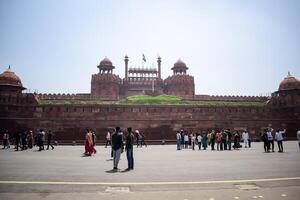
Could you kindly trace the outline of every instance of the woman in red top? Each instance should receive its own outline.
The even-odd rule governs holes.
[[[87,132],[85,136],[85,155],[90,156],[93,154],[91,153],[96,153],[96,149],[94,148],[93,143],[92,132],[89,130],[87,130]]]

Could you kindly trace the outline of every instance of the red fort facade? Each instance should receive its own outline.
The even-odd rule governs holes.
[[[129,59],[126,55],[124,60],[125,64],[125,78],[123,79],[113,73],[113,69],[115,68],[112,63],[107,57],[103,59],[98,66],[100,73],[92,75],[91,88],[91,97],[94,98],[109,100],[117,100],[125,98],[129,96],[141,94],[156,93],[163,93],[171,95],[175,95],[180,96],[184,98],[193,98],[195,94],[194,78],[186,73],[188,68],[184,62],[179,59],[174,65],[173,69],[173,75],[164,80],[161,77],[161,59],[159,56],[157,59],[157,68],[153,68],[137,67],[128,68]]]
[[[103,59],[98,66],[99,73],[92,75],[91,86],[91,93],[79,94],[47,94],[23,93],[24,88],[20,79],[14,72],[9,69],[0,74],[0,131],[7,130],[12,134],[16,131],[36,130],[41,128],[52,131],[55,135],[55,139],[62,143],[70,143],[75,140],[79,142],[83,140],[85,128],[91,128],[95,130],[99,141],[105,140],[105,133],[118,125],[125,130],[128,126],[139,130],[145,134],[148,141],[158,142],[162,140],[175,141],[175,132],[182,129],[195,132],[206,130],[228,128],[232,130],[248,130],[252,139],[260,138],[261,131],[268,126],[277,129],[287,129],[287,138],[292,139],[296,137],[296,133],[300,128],[300,81],[289,73],[279,85],[278,90],[273,92],[271,96],[266,97],[256,96],[221,96],[199,95],[195,94],[194,77],[187,74],[188,67],[183,61],[179,60],[172,66],[173,74],[165,79],[161,79],[161,57],[157,58],[157,68],[128,67],[129,58],[125,55],[125,76],[122,80],[118,75],[113,73],[114,67],[111,61],[107,58]],[[119,101],[129,96],[138,94],[166,94],[180,96],[190,103],[182,104],[127,104]]]

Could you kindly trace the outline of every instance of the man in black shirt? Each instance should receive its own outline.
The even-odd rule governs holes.
[[[134,135],[133,135],[131,127],[129,127],[128,129],[127,127],[127,132],[128,132],[126,136],[126,147],[125,147],[127,154],[128,166],[127,170],[133,170],[134,168],[134,164],[133,151]]]
[[[50,129],[47,135],[47,150],[49,150],[49,147],[50,145],[53,151],[54,147],[51,143],[53,135],[51,130]]]
[[[112,137],[112,141],[113,157],[113,170],[118,170],[118,165],[120,158],[120,156],[123,151],[123,134],[120,129],[120,127],[116,127],[115,133],[113,133]]]

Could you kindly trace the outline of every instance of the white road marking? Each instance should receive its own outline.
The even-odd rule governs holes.
[[[283,178],[273,178],[257,179],[253,179],[231,180],[223,180],[201,181],[185,181],[179,182],[181,181],[175,182],[91,182],[63,181],[16,181],[0,180],[0,184],[33,184],[54,185],[115,185],[119,186],[128,185],[184,185],[205,184],[215,184],[234,183],[238,183],[259,182],[266,182],[281,181],[296,180],[300,180],[300,177],[287,177]]]

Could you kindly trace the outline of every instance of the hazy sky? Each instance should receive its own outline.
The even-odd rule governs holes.
[[[258,95],[276,91],[281,80],[286,76],[288,72],[300,79],[300,0],[209,0],[205,1],[177,0],[127,0],[112,1],[88,0],[84,1],[70,0],[0,0],[0,68],[1,72],[7,69],[8,65],[21,77],[24,86],[30,89],[35,89],[43,93],[86,93],[90,92],[91,75],[98,72],[97,64],[106,56],[111,60],[116,68],[114,72],[124,78],[124,57],[126,53],[129,57],[129,66],[141,66],[143,53],[146,57],[148,66],[156,65],[156,59],[159,54],[162,58],[162,78],[172,75],[171,67],[180,57],[189,67],[188,73],[195,77],[196,94],[227,95]]]

